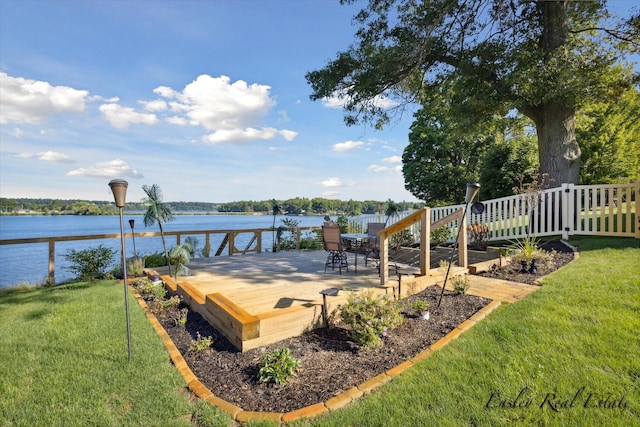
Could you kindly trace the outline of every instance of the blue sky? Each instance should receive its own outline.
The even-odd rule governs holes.
[[[107,182],[116,177],[129,181],[128,201],[143,199],[142,185],[159,184],[167,201],[198,201],[213,202],[320,197],[361,200],[416,200],[404,187],[401,158],[412,119],[411,110],[382,132],[367,126],[345,127],[342,111],[330,102],[309,101],[311,90],[304,77],[307,72],[322,67],[355,40],[351,18],[365,2],[343,7],[337,0],[135,1],[0,1],[0,197],[113,200]]]

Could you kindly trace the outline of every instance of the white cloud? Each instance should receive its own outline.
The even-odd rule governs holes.
[[[262,140],[268,140],[273,139],[277,132],[277,130],[273,128],[267,128],[259,129],[248,128],[244,129],[221,129],[203,137],[203,141],[210,143],[233,142],[246,142],[259,139]]]
[[[119,177],[142,178],[143,175],[130,167],[127,163],[119,159],[98,163],[93,166],[85,168],[81,168],[67,172],[67,176],[85,177],[108,178]]]
[[[298,133],[298,132],[290,130],[285,130],[287,129],[278,131],[278,133],[288,141],[291,141],[297,137]]]
[[[174,96],[186,109],[188,118],[209,130],[216,130],[223,129],[227,130],[250,127],[264,118],[275,103],[269,96],[270,86],[255,84],[249,85],[241,80],[231,83],[229,77],[223,75],[215,78],[208,75],[200,75],[196,80],[186,86],[182,92]]]
[[[44,152],[38,153],[38,159],[45,161],[63,163],[74,163],[74,161],[67,155],[60,153],[52,151],[48,151]]]
[[[21,129],[17,128],[15,128],[12,133],[12,136],[18,139],[20,139],[24,134],[24,133]]]
[[[241,80],[233,82],[226,76],[214,77],[207,75],[200,75],[180,92],[165,86],[161,86],[154,89],[154,93],[169,100],[168,107],[175,114],[168,122],[172,124],[201,126],[211,132],[203,137],[203,141],[210,143],[233,142],[244,142],[254,140],[267,140],[280,136],[291,142],[299,133],[289,130],[280,130],[270,127],[263,127],[263,120],[276,104],[269,94],[270,86],[257,84],[248,84]],[[284,111],[278,111],[280,121],[289,121],[288,117]],[[177,119],[182,116],[182,120]]]
[[[79,113],[85,110],[85,101],[89,93],[83,90],[78,90],[64,86],[52,86],[46,82],[27,79],[19,77],[12,77],[4,72],[0,72],[0,117],[0,123],[3,124],[12,122],[19,123],[39,124],[46,118],[56,113],[68,112]]]
[[[388,172],[389,170],[389,168],[385,166],[376,165],[374,164],[375,165],[371,165],[366,169],[369,171],[377,173]]]
[[[382,159],[383,162],[388,163],[394,164],[401,163],[402,161],[402,157],[400,156],[393,156],[389,157]]]
[[[164,86],[160,86],[153,90],[153,92],[163,97],[168,98],[174,98],[178,96],[178,92],[176,92],[172,89],[168,87]]]
[[[176,116],[173,116],[166,118],[166,122],[171,124],[178,125],[186,125],[187,123],[186,119],[182,117]]]
[[[167,110],[168,106],[166,102],[163,100],[155,100],[151,101],[139,101],[144,107],[147,111],[154,112],[161,112]]]
[[[340,152],[355,150],[364,146],[364,142],[360,141],[353,141],[349,140],[341,143],[337,143],[333,145],[333,151]]]
[[[104,104],[99,107],[99,109],[107,121],[113,126],[120,129],[126,129],[131,124],[140,124],[153,125],[158,122],[156,115],[152,114],[136,112],[135,110],[129,107],[123,107],[118,104],[112,103],[110,104]]]
[[[339,178],[335,177],[332,177],[320,182],[319,185],[323,187],[339,187],[343,186],[343,184]]]

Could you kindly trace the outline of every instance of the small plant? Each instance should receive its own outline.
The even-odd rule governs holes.
[[[424,300],[415,300],[411,305],[412,309],[422,317],[422,319],[427,320],[429,319],[429,310],[428,312],[429,305],[428,301]]]
[[[423,313],[428,311],[429,304],[428,301],[424,300],[416,300],[411,304],[411,308],[415,311],[419,313]]]
[[[258,378],[260,382],[267,383],[286,384],[289,377],[295,374],[296,370],[300,368],[301,364],[300,361],[293,357],[288,348],[284,348],[271,352],[263,352],[261,356],[260,368],[258,374]]]
[[[156,302],[163,301],[167,293],[163,282],[155,283],[145,277],[136,279],[132,284],[144,299],[148,300],[152,300]]]
[[[133,277],[138,277],[144,275],[145,260],[141,257],[135,256],[127,259],[127,272],[128,276]]]
[[[189,309],[185,307],[180,309],[176,308],[173,309],[168,312],[168,316],[172,319],[173,319],[177,327],[178,326],[185,326],[187,321],[188,310]]]
[[[401,308],[398,302],[387,296],[379,297],[375,297],[372,291],[368,291],[360,294],[353,294],[348,297],[347,303],[340,308],[340,315],[344,323],[350,327],[354,340],[360,344],[366,346],[379,346],[382,342],[380,337],[387,335],[388,331],[398,326],[403,322],[403,318],[401,314]]]
[[[548,263],[552,262],[553,258],[553,254],[540,249],[538,239],[532,236],[528,236],[524,238],[513,242],[509,250],[509,254],[511,257],[511,263],[508,268],[512,272],[530,273],[535,274],[540,266],[544,267]]]
[[[439,268],[444,274],[449,268],[449,261],[443,259],[439,261]]]
[[[166,312],[172,310],[177,310],[182,302],[181,296],[176,295],[166,299],[156,300],[155,309],[156,312]]]
[[[79,280],[93,281],[104,276],[106,269],[112,264],[115,255],[115,251],[102,245],[97,246],[99,247],[78,251],[71,249],[64,255],[65,259],[72,264],[68,269],[76,273]]]
[[[441,246],[446,244],[448,240],[451,235],[451,229],[447,226],[442,226],[438,228],[431,231],[430,238],[430,242],[431,246]]]
[[[199,353],[203,352],[210,348],[213,342],[213,338],[210,336],[206,337],[202,337],[198,331],[197,333],[197,337],[195,341],[189,348],[189,352]]]
[[[190,262],[191,256],[193,252],[192,246],[188,243],[183,243],[185,244],[175,246],[170,252],[169,257],[170,255],[171,264],[176,265],[175,276],[180,275],[188,275],[190,271],[187,266]]]
[[[452,279],[452,282],[454,290],[457,294],[466,294],[467,291],[470,285],[469,282],[468,278],[465,274],[464,276],[457,276]]]
[[[468,226],[467,229],[470,239],[470,247],[479,250],[486,250],[488,245],[488,240],[491,235],[491,233],[487,224],[481,224],[476,221],[475,223]]]

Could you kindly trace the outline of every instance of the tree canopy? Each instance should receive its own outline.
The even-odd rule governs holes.
[[[629,52],[637,52],[640,45],[640,13],[617,20],[608,13],[605,2],[504,0],[371,0],[355,17],[358,28],[355,42],[322,69],[309,72],[306,77],[313,90],[311,100],[337,97],[343,102],[346,124],[351,125],[364,121],[381,127],[388,122],[393,114],[408,104],[438,96],[443,85],[450,88],[451,114],[461,126],[470,126],[507,116],[514,110],[531,119],[536,128],[540,173],[549,175],[555,185],[579,182],[581,151],[575,131],[576,111],[583,105],[595,102],[633,85],[632,73],[610,73],[616,67],[620,67]],[[354,3],[358,0],[343,0],[343,3]],[[396,108],[387,108],[392,101]]]

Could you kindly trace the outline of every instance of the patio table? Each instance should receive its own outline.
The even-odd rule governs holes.
[[[345,233],[340,235],[344,242],[348,242],[353,251],[355,255],[355,263],[354,261],[355,274],[357,274],[357,270],[358,252],[362,247],[363,243],[367,242],[372,237],[365,233]]]

